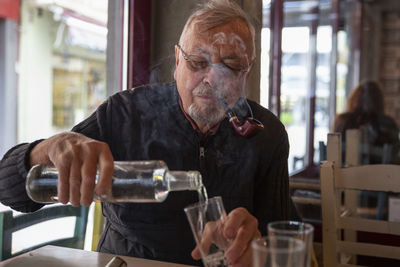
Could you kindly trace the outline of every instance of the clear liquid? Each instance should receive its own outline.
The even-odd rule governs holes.
[[[204,229],[204,223],[207,221],[205,220],[207,209],[207,205],[204,205],[207,202],[208,198],[207,192],[205,187],[203,185],[202,187],[198,189],[199,204],[204,206],[204,209],[200,209],[199,211],[197,224],[197,230],[199,231],[198,236],[202,236],[202,233]],[[205,256],[207,257],[202,258],[203,264],[207,267],[226,267],[230,266],[225,257],[225,252],[221,249],[215,253]],[[214,244],[210,245],[215,248],[213,249],[218,249],[218,247]]]
[[[215,253],[208,255],[207,256],[203,258],[203,262],[206,267],[225,267],[230,266],[228,262],[226,260],[224,255],[224,251],[219,251]]]
[[[197,225],[197,228],[195,229],[198,229],[200,236],[203,231],[204,225],[204,219],[206,214],[207,208],[207,207],[208,206],[204,205],[207,200],[208,200],[208,197],[206,189],[204,185],[203,185],[197,190],[198,194],[199,202],[200,206],[204,206],[204,210],[199,210]]]
[[[152,176],[142,177],[140,179],[136,179],[128,178],[130,179],[118,178],[114,177],[112,187],[112,199],[108,199],[108,201],[125,202],[158,202],[163,201],[167,197],[168,193],[163,187],[162,181],[154,180]]]
[[[197,193],[198,191],[199,204],[203,205],[208,199],[208,197],[206,189],[204,185],[202,185],[199,189],[198,187]]]
[[[112,185],[109,193],[99,196],[95,194],[93,199],[108,202],[161,202],[166,199],[170,190],[174,191],[179,190],[197,190],[199,193],[199,200],[204,202],[207,198],[207,193],[202,185],[200,173],[193,171],[188,172],[178,171],[172,172],[179,177],[172,177],[170,181],[164,176],[168,175],[168,170],[164,162],[158,161],[143,161],[141,162],[115,162]],[[58,171],[54,166],[44,165],[37,165],[31,169],[28,175],[27,184],[27,191],[29,196],[35,201],[41,203],[48,203],[57,202]],[[99,177],[96,174],[96,183]]]

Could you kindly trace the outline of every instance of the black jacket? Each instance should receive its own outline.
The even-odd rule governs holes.
[[[259,219],[259,230],[265,235],[267,223],[271,221],[289,219],[292,205],[289,195],[287,161],[289,145],[286,131],[281,123],[272,113],[254,102],[249,101],[255,117],[265,125],[265,129],[253,138],[246,139],[236,134],[227,120],[222,121],[216,133],[203,140],[185,116],[179,104],[179,97],[175,83],[144,86],[115,94],[105,102],[87,119],[73,128],[72,130],[108,143],[115,160],[143,160],[150,159],[165,160],[170,170],[200,170],[209,196],[222,196],[226,211],[239,207],[244,207]],[[192,234],[183,210],[185,206],[198,201],[197,192],[171,192],[164,203],[103,203],[103,213],[107,220],[106,228],[100,241],[98,251],[189,264],[197,264],[191,259],[190,252],[195,246]],[[25,193],[24,184],[27,168],[28,153],[34,144],[23,144],[12,149],[6,154],[0,164],[0,200],[4,204],[21,211],[33,211],[41,206],[29,200]],[[204,156],[199,152],[204,149]]]

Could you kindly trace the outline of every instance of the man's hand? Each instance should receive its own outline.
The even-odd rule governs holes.
[[[113,165],[113,157],[107,144],[87,137],[81,134],[70,132],[55,135],[41,142],[33,148],[30,154],[30,166],[38,164],[49,163],[53,163],[57,169],[59,174],[58,181],[58,201],[64,204],[69,202],[74,206],[78,206],[81,204],[87,206],[92,202],[94,189],[98,195],[104,194],[110,189],[112,181]],[[99,178],[96,186],[95,182],[97,166],[99,166]]]
[[[227,217],[224,226],[223,233],[226,238],[232,240],[229,247],[225,253],[227,260],[231,263],[233,267],[238,266],[252,266],[252,260],[251,241],[255,238],[262,237],[258,229],[258,222],[256,218],[249,213],[246,209],[242,208],[238,208],[231,211]],[[192,257],[195,259],[200,259],[201,257],[200,251],[197,246],[192,252]]]

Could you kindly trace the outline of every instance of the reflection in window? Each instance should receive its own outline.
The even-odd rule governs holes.
[[[105,89],[105,67],[104,62],[71,57],[63,64],[58,65],[53,65],[53,89],[52,126],[61,130],[67,129],[80,122],[96,109],[104,100],[106,94]],[[75,61],[75,68],[68,68],[68,65]],[[53,58],[61,60],[56,54]]]
[[[72,126],[89,116],[106,97],[105,87],[106,82],[107,12],[108,0],[62,0],[54,1],[22,0],[19,30],[19,57],[16,66],[18,77],[18,142],[32,141],[41,138],[45,138],[65,130],[70,130]],[[75,220],[50,221],[44,225],[14,234],[13,238],[14,250],[22,249],[30,245],[36,236],[43,241],[49,240],[49,236],[60,238],[70,236],[70,232],[74,228]],[[89,217],[88,228],[86,236],[90,236],[93,215]],[[86,238],[85,249],[90,249],[90,238]],[[1,205],[0,209],[10,209]]]
[[[261,59],[262,65],[261,63],[260,78],[260,104],[265,107],[268,108],[269,95],[269,69],[270,61],[269,63],[270,45],[270,29],[268,28],[262,28],[261,33],[261,41],[262,39],[261,46]]]
[[[307,103],[308,81],[308,68],[309,38],[309,27],[284,27],[282,30],[282,56],[281,79],[281,111],[280,118],[282,122],[286,127],[288,133],[290,146],[289,161],[289,172],[303,167],[304,163],[304,159],[306,152],[306,139],[307,141],[306,130],[307,124],[304,110]]]
[[[319,154],[319,142],[323,142],[326,144],[327,135],[330,129],[329,122],[329,105],[330,83],[330,67],[332,44],[332,30],[331,26],[319,26],[317,30],[317,55],[316,78],[317,81],[316,86],[316,101],[314,119],[315,119],[314,138],[314,162],[317,166],[320,161]]]
[[[348,73],[349,60],[349,56],[350,50],[349,52],[348,36],[346,31],[342,30],[338,32],[338,53],[337,74],[337,78],[336,101],[336,113],[338,114],[344,112],[346,108],[346,80]]]
[[[106,69],[107,25],[107,0],[70,0],[66,1],[22,1],[21,6],[19,67],[18,71],[19,75],[18,126],[18,142],[29,141],[50,136],[61,131],[68,130],[74,125],[90,115],[105,98]]]
[[[261,54],[260,63],[261,61],[260,68],[260,104],[268,109],[269,97],[269,75],[270,69],[269,71],[270,63],[270,34],[271,36],[270,24],[271,0],[263,0],[262,4],[263,8],[263,16],[262,20],[263,26],[261,30]]]

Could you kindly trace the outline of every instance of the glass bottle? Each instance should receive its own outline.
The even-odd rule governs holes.
[[[164,161],[151,160],[147,161],[114,161],[114,170],[111,190],[107,194],[99,196],[94,192],[94,200],[99,200],[105,202],[161,202],[166,199],[170,191],[194,190],[200,192],[203,188],[201,174],[197,171],[170,171]],[[29,197],[34,201],[40,203],[52,203],[57,202],[58,171],[53,165],[45,164],[33,166],[27,175],[26,188]],[[95,177],[97,182],[98,175]]]

